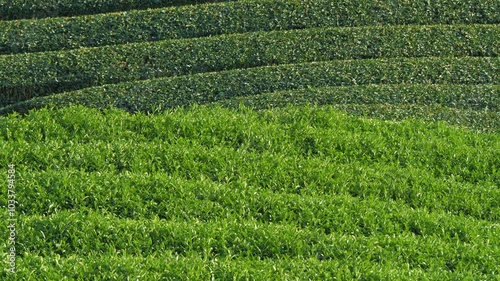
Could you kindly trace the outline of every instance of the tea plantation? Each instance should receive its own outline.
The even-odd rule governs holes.
[[[2,223],[0,280],[498,280],[500,276],[500,57],[500,2],[486,0],[382,1],[354,0],[328,1],[311,0],[171,1],[89,0],[12,0],[0,3],[0,156]]]

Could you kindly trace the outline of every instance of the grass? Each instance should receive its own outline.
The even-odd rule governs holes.
[[[427,122],[409,119],[397,122],[366,119],[346,115],[331,107],[296,107],[259,111],[242,106],[232,109],[216,106],[197,106],[184,109],[179,108],[156,114],[132,114],[116,109],[99,110],[80,107],[32,111],[24,116],[17,114],[0,117],[0,158],[2,163],[16,163],[19,222],[18,269],[16,276],[19,280],[40,278],[70,280],[91,275],[101,280],[136,276],[140,279],[188,280],[277,279],[377,279],[394,278],[404,280],[419,278],[446,280],[473,278],[493,280],[498,273],[500,200],[498,163],[500,144],[498,133],[480,133],[456,128],[441,122]]]

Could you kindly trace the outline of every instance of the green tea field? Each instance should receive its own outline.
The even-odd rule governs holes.
[[[139,1],[123,0],[13,0],[0,2],[0,154],[1,280],[500,280],[500,2],[487,0],[383,1],[257,0],[225,1],[157,0]]]

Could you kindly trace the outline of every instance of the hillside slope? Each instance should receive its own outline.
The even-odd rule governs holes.
[[[1,186],[0,206],[9,211],[0,214],[5,235],[2,241],[0,280],[446,280],[498,280],[500,259],[500,75],[500,2],[479,0],[391,1],[246,0],[236,1],[170,0],[131,1],[127,0],[13,0],[0,2],[0,174],[7,175]],[[16,273],[9,273],[12,259]]]

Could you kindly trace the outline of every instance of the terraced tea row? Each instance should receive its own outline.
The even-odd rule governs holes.
[[[397,203],[403,208],[425,209],[432,213],[445,213],[451,216],[461,216],[472,220],[499,221],[500,211],[496,207],[500,193],[493,182],[471,184],[465,181],[466,175],[457,175],[452,179],[443,179],[437,170],[427,171],[422,168],[402,168],[390,167],[388,163],[380,163],[369,165],[361,160],[346,164],[321,163],[325,158],[293,160],[280,155],[284,163],[273,167],[281,171],[285,171],[285,164],[299,164],[288,168],[287,175],[269,174],[267,180],[262,172],[257,172],[248,165],[231,171],[226,166],[217,172],[209,167],[210,161],[197,159],[202,167],[180,168],[173,168],[163,161],[154,162],[156,172],[131,172],[116,174],[121,163],[101,163],[104,172],[85,172],[84,169],[93,169],[94,159],[85,158],[79,160],[82,164],[78,166],[81,170],[60,165],[57,169],[49,169],[45,171],[25,170],[20,180],[32,188],[22,194],[28,198],[32,196],[44,199],[23,204],[24,215],[37,215],[41,209],[44,215],[49,215],[65,210],[76,212],[90,209],[109,213],[121,218],[146,219],[157,217],[167,220],[187,218],[206,222],[223,215],[255,220],[264,223],[294,223],[301,227],[313,227],[328,232],[336,232],[341,225],[349,225],[362,218],[352,210],[347,210],[343,204],[351,206],[361,203],[356,200],[366,200]],[[219,150],[231,154],[230,161],[239,164],[245,161],[262,167],[270,163],[269,156],[252,155],[245,159],[231,151]],[[402,227],[385,225],[386,231],[403,231]],[[190,173],[200,174],[199,179],[183,179]],[[267,185],[266,180],[281,183],[282,187]],[[207,156],[207,151],[201,151],[202,157],[214,161],[214,156]],[[187,159],[173,163],[189,166]],[[38,163],[27,162],[26,166],[36,167]],[[290,174],[296,175],[297,179],[290,179]],[[73,152],[83,148],[71,148]],[[356,211],[364,212],[363,206]],[[339,208],[343,209],[342,215],[338,213]],[[89,167],[81,167],[86,162]],[[343,197],[353,197],[350,201]],[[54,163],[61,160],[54,158]],[[339,217],[346,215],[350,218]]]
[[[469,129],[480,132],[497,132],[500,127],[500,114],[496,111],[482,111],[467,109],[461,109],[451,108],[440,105],[402,104],[366,104],[362,103],[346,104],[332,104],[321,97],[312,97],[309,99],[294,98],[272,94],[271,97],[267,94],[226,100],[218,103],[231,108],[237,107],[241,104],[251,106],[257,109],[264,110],[276,107],[282,107],[290,105],[303,106],[308,106],[312,104],[319,105],[330,105],[344,112],[357,116],[387,120],[400,120],[410,118],[414,118],[434,122],[442,121],[465,129]]]
[[[500,101],[500,85],[473,85],[451,84],[383,84],[377,85],[371,84],[369,85],[341,86],[333,86],[327,87],[299,89],[280,91],[255,95],[223,101],[221,103],[237,107],[242,103],[250,107],[254,107],[260,109],[266,109],[270,106],[284,107],[288,104],[305,104],[309,103],[314,104],[392,104],[394,105],[415,104],[427,106],[434,106],[439,105],[455,109],[490,110],[494,112],[499,111]]]
[[[398,84],[396,85],[370,85],[340,86],[300,89],[267,93],[227,99],[217,102],[225,107],[238,108],[241,104],[261,110],[277,107],[285,107],[289,105],[332,105],[336,108],[354,115],[392,120],[399,120],[407,118],[417,118],[429,121],[445,121],[451,124],[479,131],[498,131],[500,127],[500,115],[498,106],[500,102],[500,90],[498,85],[422,84]]]
[[[341,59],[381,58],[390,57],[459,56],[498,56],[500,43],[500,29],[495,26],[456,26],[379,27],[314,29],[286,32],[254,33],[200,39],[165,41],[154,43],[143,43],[69,51],[7,56],[0,57],[0,97],[4,98],[3,106],[36,96],[49,95],[54,93],[105,84],[214,71],[261,66],[275,64],[284,64]],[[458,32],[461,36],[455,37]]]
[[[145,0],[139,2],[130,0],[86,0],[82,1],[60,0],[47,0],[42,2],[35,0],[9,0],[9,3],[0,3],[0,20],[24,19],[29,18],[59,17],[63,16],[67,17],[87,14],[108,13],[136,9],[147,9],[171,6],[191,4],[196,4],[208,2],[221,2],[225,0],[169,0],[165,1]]]
[[[400,249],[406,251],[397,263],[401,264],[406,260],[411,261],[411,266],[397,266],[396,261],[386,262],[385,257],[390,256],[394,252],[385,251],[377,241],[365,238],[340,237],[339,240],[362,244],[352,249],[364,248],[363,253],[381,262],[375,264],[365,261],[362,254],[350,255],[351,263],[347,260],[323,259],[320,254],[317,258],[285,257],[278,259],[243,259],[233,256],[211,260],[191,253],[184,256],[179,256],[169,252],[148,257],[132,256],[116,254],[102,255],[96,254],[81,256],[73,256],[66,258],[49,259],[30,254],[23,258],[23,267],[34,268],[32,272],[20,272],[19,277],[28,280],[43,276],[48,276],[62,281],[64,278],[83,279],[88,276],[92,276],[98,280],[120,279],[124,276],[140,276],[150,280],[211,280],[279,280],[285,277],[295,280],[313,280],[317,278],[321,280],[360,280],[364,277],[368,278],[388,280],[405,280],[410,281],[415,279],[448,280],[487,279],[491,276],[488,272],[474,266],[474,272],[458,269],[456,264],[460,264],[459,268],[473,265],[469,263],[461,263],[452,258],[444,262],[440,261],[440,266],[429,265],[423,258],[416,258],[418,252],[406,247],[418,247],[412,237],[406,236],[395,238],[390,237],[380,237],[384,247]],[[464,248],[456,246],[455,252],[459,253]],[[100,270],[104,268],[117,269],[116,271],[110,270]],[[434,256],[430,260],[437,261]],[[39,270],[45,266],[47,270]],[[401,247],[398,242],[406,246]],[[391,240],[396,243],[387,242]]]
[[[432,122],[444,121],[448,123],[465,129],[469,129],[481,132],[498,132],[500,125],[500,113],[497,111],[482,111],[466,109],[456,109],[437,105],[401,104],[333,104],[334,107],[344,112],[358,116],[388,120],[400,120],[410,118],[420,119]]]
[[[411,237],[416,228],[423,228],[416,239],[414,236],[407,250],[386,248],[386,258],[371,261],[375,264],[394,261],[400,266],[404,266],[411,258],[398,261],[397,251],[406,257],[407,251],[420,254],[415,257],[420,262],[432,263],[444,270],[443,265],[438,261],[450,259],[458,254],[455,266],[460,266],[460,259],[470,259],[469,263],[459,270],[468,271],[470,267],[490,275],[498,270],[495,266],[494,250],[487,245],[491,243],[498,243],[495,228],[486,223],[470,220],[455,221],[444,214],[429,214],[423,211],[408,211],[397,207],[397,204],[375,204],[363,201],[366,210],[359,210],[356,217],[338,229],[336,233],[327,234],[319,229],[311,227],[300,228],[293,224],[260,223],[254,220],[240,220],[232,215],[214,217],[213,221],[207,222],[180,219],[167,221],[156,218],[145,220],[120,219],[111,215],[92,211],[86,211],[75,213],[63,211],[49,216],[31,216],[21,226],[24,230],[22,237],[26,252],[36,253],[42,256],[57,254],[61,257],[76,255],[122,253],[135,256],[146,256],[169,251],[181,256],[193,253],[203,253],[208,258],[236,256],[251,259],[276,259],[300,257],[304,259],[321,257],[336,260],[365,254],[371,251],[380,252],[382,248],[376,247],[369,249],[365,243],[378,241],[385,246],[395,246]],[[396,230],[388,235],[376,230],[392,228],[395,220],[400,220],[398,228],[406,228],[406,230]],[[373,234],[363,230],[374,226]],[[389,211],[394,211],[396,215],[388,215]],[[349,218],[336,215],[337,219]],[[384,222],[392,223],[385,227]],[[388,241],[389,237],[393,239],[392,243]],[[351,239],[360,241],[353,243]]]
[[[66,49],[162,40],[259,31],[299,29],[318,27],[327,27],[385,25],[424,25],[447,24],[500,24],[499,4],[494,1],[462,0],[458,2],[449,0],[429,1],[377,1],[355,0],[336,1],[254,0],[204,5],[187,6],[163,9],[103,14],[91,16],[62,18],[51,18],[35,20],[0,21],[0,54],[6,54]]]
[[[421,84],[499,84],[499,78],[496,70],[500,61],[498,58],[433,58],[409,58],[362,60],[341,60],[291,65],[284,65],[254,68],[184,76],[180,76],[87,88],[78,91],[28,100],[11,106],[4,107],[0,112],[5,113],[14,110],[22,112],[32,108],[42,107],[51,103],[60,106],[76,103],[94,107],[105,107],[114,106],[132,111],[150,111],[160,108],[189,105],[195,103],[205,103],[261,93],[312,87],[358,85],[371,84],[400,84],[404,83]]]

